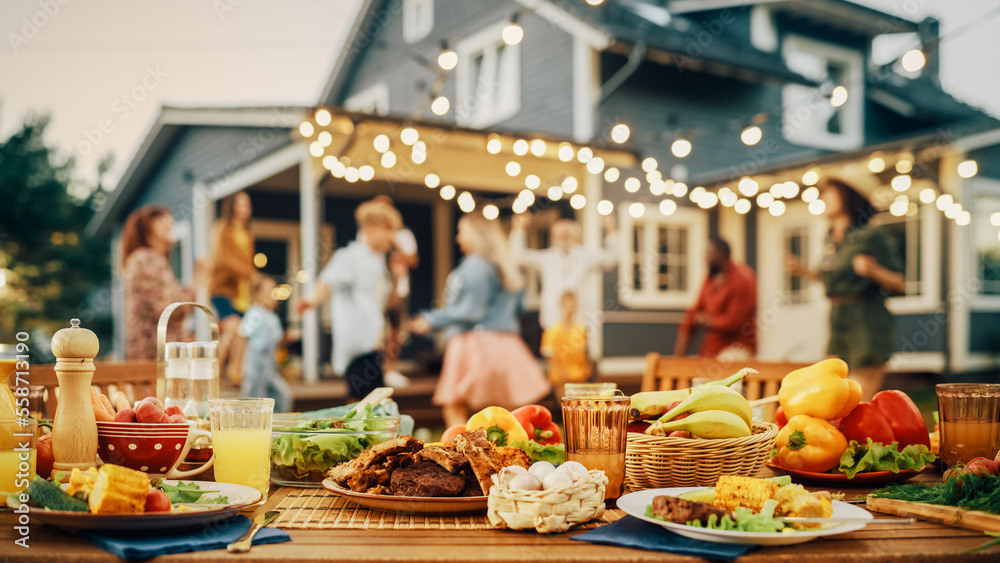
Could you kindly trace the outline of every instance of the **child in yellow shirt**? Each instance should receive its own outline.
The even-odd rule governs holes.
[[[585,382],[591,377],[592,366],[587,354],[587,330],[584,325],[576,322],[575,318],[578,308],[578,297],[571,291],[567,291],[561,296],[560,303],[562,318],[560,322],[550,327],[543,332],[541,344],[541,353],[547,359],[549,379],[555,390],[557,400],[563,396],[565,382]]]

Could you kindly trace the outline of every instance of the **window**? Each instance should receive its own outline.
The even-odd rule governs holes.
[[[387,83],[381,82],[354,94],[345,100],[344,105],[345,109],[358,112],[381,115],[386,115],[389,111],[389,89]]]
[[[864,67],[861,54],[852,50],[796,36],[789,36],[784,39],[783,54],[786,63],[791,70],[820,84],[817,88],[796,84],[788,84],[783,87],[782,100],[783,119],[782,124],[783,135],[790,143],[831,150],[847,150],[861,147],[863,140]]]
[[[794,256],[798,258],[801,264],[811,264],[811,258],[808,251],[809,245],[809,226],[799,226],[784,229],[784,255],[789,256]],[[808,299],[807,283],[802,275],[793,275],[785,268],[783,274],[783,290],[789,302],[795,304],[805,303]]]
[[[905,297],[919,297],[922,293],[922,266],[921,221],[918,207],[914,203],[910,211],[904,217],[897,217],[886,215],[880,219],[880,227],[888,240],[891,252],[897,256],[901,263],[905,280]]]
[[[433,0],[403,0],[403,38],[406,43],[411,44],[421,40],[429,35],[433,28],[434,20],[434,4]]]
[[[984,186],[977,186],[977,193],[972,210],[973,217],[971,223],[973,242],[975,254],[975,271],[981,283],[980,288],[980,295],[996,296],[1000,295],[1000,236],[998,236],[998,225],[1000,225],[1000,184],[992,186],[989,190]],[[982,179],[977,179],[977,183],[982,184],[987,182]]]
[[[471,127],[484,127],[493,125],[516,114],[520,108],[520,45],[508,45],[502,40],[501,33],[506,21],[502,21],[457,43],[455,49],[459,56],[459,63],[456,69],[457,118],[460,124]]]
[[[707,235],[707,221],[704,214],[692,209],[678,209],[672,216],[664,216],[651,207],[642,217],[635,218],[623,211],[621,218],[626,245],[623,263],[619,269],[619,298],[626,306],[638,308],[669,308],[688,307],[695,298],[704,273],[704,254]],[[627,202],[618,205],[623,210],[628,208]]]

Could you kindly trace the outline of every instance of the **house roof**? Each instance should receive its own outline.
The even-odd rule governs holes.
[[[917,31],[918,23],[896,14],[892,14],[848,0],[671,0],[667,6],[674,14],[693,14],[707,11],[748,6],[766,6],[776,13],[783,13],[830,27],[872,37],[880,34],[913,32]]]
[[[911,79],[891,71],[889,72],[870,72],[867,79],[868,97],[893,109],[906,117],[918,117],[937,121],[970,120],[974,122],[991,123],[993,127],[1000,125],[1000,121],[980,109],[960,101],[942,89],[937,82],[926,77]]]
[[[86,228],[87,235],[94,235],[109,228],[115,218],[121,215],[155,171],[185,126],[261,126],[274,127],[274,111],[296,112],[300,110],[304,115],[309,108],[297,107],[281,107],[185,108],[164,106],[150,130],[114,189],[108,196],[104,205],[91,219]]]

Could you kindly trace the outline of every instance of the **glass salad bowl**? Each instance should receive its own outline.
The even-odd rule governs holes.
[[[329,469],[352,459],[373,446],[396,437],[399,430],[400,418],[396,416],[378,417],[362,415],[322,419],[308,418],[292,415],[275,415],[272,422],[271,462],[270,479],[277,485],[319,488]]]

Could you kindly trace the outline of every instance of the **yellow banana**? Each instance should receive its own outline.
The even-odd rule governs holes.
[[[694,389],[709,386],[721,386],[728,387],[758,373],[757,371],[751,368],[743,368],[727,378],[713,381],[691,388],[673,390],[640,392],[631,396],[630,413],[630,420],[639,420],[659,417],[668,411],[673,403],[682,401],[688,397]]]
[[[660,417],[659,421],[666,422],[672,420],[684,413],[693,413],[702,411],[719,410],[730,412],[741,417],[748,427],[752,427],[752,412],[748,401],[744,396],[732,388],[716,385],[710,386],[701,386],[694,388],[689,396],[675,407]]]
[[[701,438],[712,439],[737,438],[751,435],[751,430],[741,417],[727,411],[709,410],[694,413],[687,417],[667,422],[657,421],[647,430],[647,434],[664,436],[673,431],[681,430],[690,432],[694,436]]]

